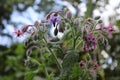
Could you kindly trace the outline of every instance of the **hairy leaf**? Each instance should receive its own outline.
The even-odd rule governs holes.
[[[35,75],[33,71],[29,71],[31,72],[27,72],[25,76],[24,80],[33,80],[34,76]]]

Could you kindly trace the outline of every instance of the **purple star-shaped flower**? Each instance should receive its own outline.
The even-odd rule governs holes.
[[[52,15],[49,20],[50,24],[52,25],[53,23],[54,27],[56,23],[59,24],[60,23],[60,19],[56,16]]]

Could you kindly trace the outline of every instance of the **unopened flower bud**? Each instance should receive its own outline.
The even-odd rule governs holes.
[[[24,25],[21,30],[23,33],[27,32],[29,26],[32,26],[30,25]]]
[[[28,49],[26,53],[26,56],[29,57],[31,55],[32,51],[32,49]]]
[[[46,23],[46,20],[42,19],[41,22],[42,23]]]
[[[76,18],[74,21],[75,24],[78,25],[80,24],[80,18]]]
[[[55,14],[54,12],[54,16],[58,16],[58,15],[57,11]]]
[[[71,19],[72,17],[72,13],[69,11],[67,11],[66,15],[68,19]]]
[[[103,38],[98,38],[98,42],[100,43],[103,43]]]
[[[38,40],[39,40],[39,35],[37,34],[33,37],[35,41]]]
[[[29,38],[28,41],[29,44],[32,40],[32,38]]]
[[[108,40],[102,37],[103,38],[99,38],[98,41],[100,43],[104,45],[104,46],[108,45]]]
[[[98,23],[102,23],[104,21],[100,20],[99,19]]]
[[[24,44],[25,48],[29,48],[32,41],[32,39],[30,38],[28,39],[24,42]]]
[[[25,48],[27,48],[28,44],[28,40],[27,39],[24,43]]]
[[[63,33],[65,29],[64,26],[65,26],[64,22],[61,21],[59,27],[58,26],[58,31]]]
[[[39,22],[37,21],[35,21],[34,24],[35,28],[37,26],[39,26]]]
[[[92,18],[88,18],[87,20],[88,22],[92,22],[94,20]]]
[[[96,20],[100,19],[100,16],[96,16],[94,19]]]
[[[88,30],[87,28],[89,27],[85,26],[84,26],[82,30],[83,36],[86,36],[88,33],[87,29]]]

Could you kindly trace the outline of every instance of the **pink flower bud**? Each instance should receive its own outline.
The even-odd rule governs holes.
[[[43,19],[42,18],[41,23],[46,23],[47,21]]]
[[[34,24],[35,28],[37,26],[39,26],[39,22],[37,21],[35,21]]]
[[[67,18],[70,19],[72,18],[72,14],[69,10],[66,14]]]

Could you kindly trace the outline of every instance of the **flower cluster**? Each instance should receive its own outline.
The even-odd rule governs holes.
[[[109,26],[106,27],[102,24],[101,24],[99,29],[97,30],[100,30],[102,34],[105,34],[103,33],[107,31],[108,32],[110,37],[112,37],[112,33],[114,30],[114,28],[112,24],[110,22]]]
[[[48,14],[50,15],[47,15],[45,23],[46,21],[49,25],[50,23],[50,29],[48,31],[49,34],[48,37],[49,40],[47,41],[54,41],[56,39],[62,39],[63,35],[64,35],[64,31],[65,31],[63,26],[61,26],[62,20],[61,21],[62,17],[58,14],[62,12],[61,11],[55,11],[57,12],[52,12]]]
[[[84,51],[94,50],[96,47],[96,40],[97,42],[96,37],[95,39],[92,33],[91,33],[89,34],[88,35],[85,39],[85,45],[83,47]]]
[[[46,19],[41,20],[41,22],[35,21],[36,22],[32,25],[27,25],[23,26],[21,30],[19,30],[15,29],[14,33],[19,37],[23,36],[26,33],[30,34],[30,35],[26,40],[24,44],[26,49],[27,49],[26,54],[28,55],[26,55],[28,59],[27,60],[27,64],[30,59],[31,59],[30,56],[32,52],[32,51],[35,47],[40,53],[50,53],[49,55],[53,57],[54,58],[58,68],[61,72],[62,70],[60,69],[63,69],[67,66],[68,67],[70,66],[70,69],[74,69],[72,68],[76,60],[78,64],[79,59],[80,61],[81,59],[81,55],[77,53],[81,53],[84,52],[85,58],[84,57],[83,61],[79,62],[79,66],[85,71],[87,67],[88,71],[90,71],[92,68],[92,72],[94,69],[94,72],[98,69],[100,65],[96,62],[98,62],[98,59],[96,55],[99,44],[99,42],[106,45],[108,42],[106,37],[105,36],[106,34],[112,36],[112,34],[114,30],[113,26],[111,23],[109,26],[105,27],[100,19],[100,17],[92,18],[83,19],[85,18],[79,18],[73,17],[70,11],[66,12],[62,12],[65,13],[65,16],[61,15],[62,11],[52,11],[54,12],[50,12],[45,18]],[[64,55],[60,55],[64,58],[60,58],[62,62],[63,65],[62,65],[59,63],[56,54],[57,55],[56,53],[66,54]],[[43,55],[45,54],[41,54],[42,58],[41,60],[41,64],[43,64],[44,70],[45,68],[45,64],[44,62],[48,61],[48,59],[46,60],[43,60]],[[71,73],[69,69],[68,68],[68,72],[66,70],[65,73],[70,73]],[[32,62],[37,62],[38,65],[39,61],[34,61]],[[88,53],[93,53],[91,52],[95,53],[93,55]],[[80,49],[83,47],[83,50]],[[89,59],[86,58],[90,57],[89,58]],[[61,75],[63,73],[62,71]],[[78,57],[79,55],[80,57]],[[63,66],[63,68],[61,67]],[[58,71],[57,69],[56,71]],[[47,72],[47,69],[46,70]]]
[[[97,63],[96,59],[94,59],[93,62],[92,66],[88,68],[98,69],[100,65]],[[90,64],[85,63],[87,62],[81,61],[79,63],[80,67],[87,67],[85,66]]]
[[[102,24],[101,20],[98,19],[97,22],[95,18],[95,20],[90,18],[89,17],[86,21],[86,24],[85,25],[82,29],[82,33],[83,37],[82,35],[83,39],[83,50],[86,51],[92,51],[96,49],[97,48],[97,44],[98,42],[102,42],[103,44],[108,42],[107,41],[107,39],[103,36],[107,33],[110,35],[108,36],[112,36],[112,32],[114,31],[113,25],[111,23],[109,26],[105,27],[103,23]],[[98,30],[97,28],[100,24],[100,28]]]
[[[24,33],[31,33],[31,30],[28,31],[28,28],[34,26],[32,25],[24,25],[21,30],[17,30],[15,27],[14,32],[16,36],[17,34],[17,37],[19,37],[23,36]]]

